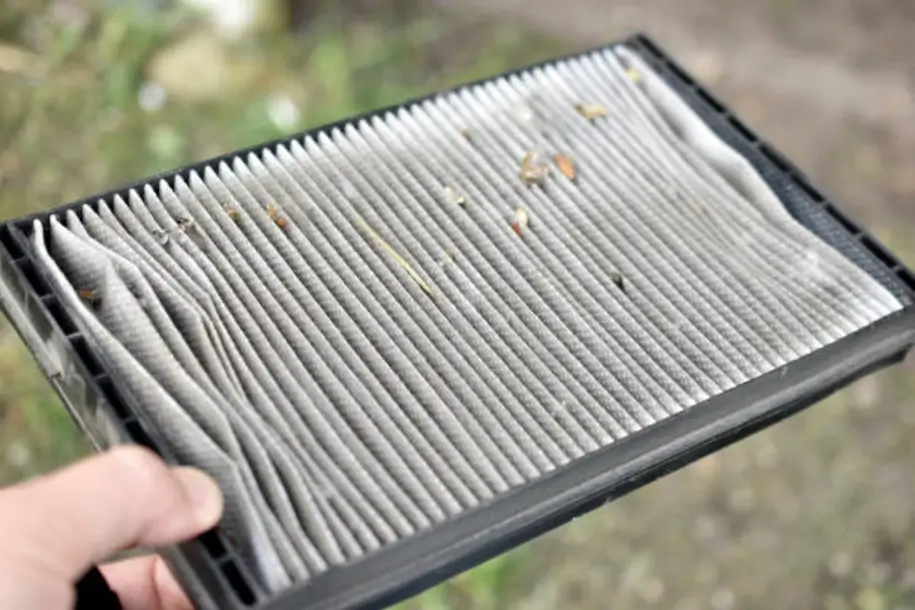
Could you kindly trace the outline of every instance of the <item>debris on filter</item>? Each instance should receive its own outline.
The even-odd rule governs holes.
[[[89,288],[79,290],[79,294],[80,298],[84,300],[89,306],[93,308],[97,308],[101,301],[100,295],[94,290]]]
[[[393,257],[399,266],[405,270],[408,274],[426,293],[431,295],[433,292],[431,287],[425,280],[402,255],[401,255],[373,228],[363,219],[360,217],[359,222],[377,244],[391,256]]]
[[[161,229],[155,229],[151,231],[152,236],[156,239],[159,244],[164,247],[168,244],[170,237],[169,232],[165,230]]]
[[[563,175],[570,180],[574,181],[577,177],[577,171],[576,166],[572,158],[563,154],[556,154],[554,157],[554,161]]]
[[[523,182],[528,186],[536,184],[542,185],[543,181],[550,172],[550,166],[536,163],[536,153],[533,151],[527,151],[521,161],[521,165],[519,175]]]
[[[528,103],[523,102],[516,105],[514,111],[515,118],[524,123],[531,123],[535,117],[534,111]]]
[[[177,229],[183,233],[188,234],[195,229],[195,225],[193,219],[186,217],[180,217],[176,219]]]
[[[609,112],[607,108],[599,104],[585,104],[579,103],[575,105],[575,110],[584,118],[589,121],[593,121],[598,118],[607,116]]]
[[[279,209],[273,204],[268,204],[266,210],[267,208],[268,217],[276,224],[279,229],[284,229],[288,226],[288,222],[285,217],[281,217]]]
[[[463,206],[466,202],[466,197],[458,193],[453,189],[449,186],[445,186],[444,190],[447,197],[451,202],[459,206]]]
[[[444,250],[444,258],[439,262],[439,266],[443,266],[450,261],[454,260],[456,253],[456,249],[452,246],[447,246]]]
[[[522,207],[518,207],[515,211],[514,219],[511,223],[511,226],[514,231],[519,237],[523,236],[523,232],[529,222],[529,217],[527,211]]]
[[[633,82],[638,82],[641,80],[641,76],[636,69],[629,67],[626,72],[629,79]]]
[[[234,222],[238,222],[240,218],[240,214],[238,209],[232,206],[225,206],[225,211],[228,217]]]
[[[622,274],[616,271],[612,271],[610,276],[611,280],[618,289],[625,293],[626,291],[625,283]]]
[[[472,142],[472,140],[469,128],[466,126],[462,126],[459,131],[460,135],[466,140],[469,142]]]

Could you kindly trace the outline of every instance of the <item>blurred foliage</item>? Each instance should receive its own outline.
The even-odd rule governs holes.
[[[226,151],[279,137],[284,134],[390,104],[449,85],[495,72],[556,51],[555,44],[529,38],[513,29],[432,14],[394,23],[384,11],[350,20],[338,12],[317,16],[297,31],[286,30],[249,39],[225,41],[201,26],[199,18],[180,8],[145,10],[131,3],[96,12],[70,6],[69,12],[51,10],[61,2],[45,2],[42,9],[23,10],[24,3],[7,4],[0,11],[0,27],[5,45],[0,51],[0,83],[5,101],[0,108],[0,214],[7,216],[55,205],[135,179]]]
[[[562,50],[553,41],[461,15],[447,15],[413,0],[321,2],[290,2],[262,28],[245,37],[222,37],[202,16],[171,2],[81,2],[73,0],[3,0],[0,11],[0,216],[6,218],[56,206],[182,165],[406,99],[543,58]],[[0,484],[6,484],[70,462],[89,450],[12,328],[4,321],[0,328]],[[500,608],[499,592],[512,572],[512,559],[501,557],[407,604],[409,608]]]
[[[521,552],[513,551],[496,557],[470,571],[463,573],[435,588],[432,589],[400,605],[401,610],[454,610],[458,609],[477,610],[500,610],[509,606],[509,593],[517,589],[516,582],[520,572],[519,557]]]

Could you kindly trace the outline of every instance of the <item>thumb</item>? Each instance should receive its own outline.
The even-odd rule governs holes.
[[[216,483],[201,471],[189,468],[170,468],[150,451],[136,447],[123,447],[86,460],[55,473],[0,491],[0,537],[7,552],[25,555],[24,560],[38,560],[59,577],[72,581],[91,566],[117,551],[136,546],[162,546],[184,541],[214,526],[222,513],[222,499]]]

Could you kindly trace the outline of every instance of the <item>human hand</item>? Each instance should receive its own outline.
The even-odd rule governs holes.
[[[53,473],[0,491],[0,610],[70,610],[74,606],[74,582],[92,566],[116,552],[135,547],[154,547],[178,543],[214,527],[222,513],[222,498],[216,483],[201,471],[189,468],[168,468],[152,451],[125,446]],[[144,556],[102,566],[101,571],[126,610],[189,610],[193,608],[162,560],[156,556]]]

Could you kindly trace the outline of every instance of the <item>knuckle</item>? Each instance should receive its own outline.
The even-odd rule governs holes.
[[[123,493],[130,494],[128,501],[133,507],[131,513],[143,516],[140,531],[136,534],[141,538],[149,532],[157,530],[163,523],[168,521],[175,508],[176,504],[180,503],[181,493],[178,489],[169,467],[161,458],[149,449],[138,446],[125,446],[112,450],[112,459],[117,460],[119,473],[118,477],[123,479]]]
[[[120,463],[126,470],[141,472],[151,472],[157,470],[163,470],[165,466],[161,459],[154,453],[150,450],[144,447],[136,445],[125,445],[111,450],[110,455]]]

